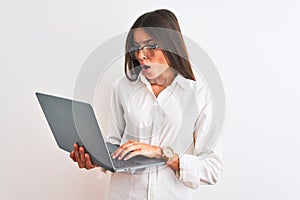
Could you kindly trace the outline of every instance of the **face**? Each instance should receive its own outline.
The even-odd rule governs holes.
[[[159,49],[159,44],[152,38],[143,30],[143,29],[139,28],[134,30],[133,36],[134,40],[134,46],[141,47],[148,45],[151,47],[155,46],[157,43],[158,47],[158,48],[154,49],[148,48],[150,49],[144,48],[144,50],[138,50],[135,55],[138,61],[141,66],[150,66],[148,67],[143,67],[142,70],[143,73],[146,77],[147,78],[151,80],[159,78],[162,75],[169,69],[169,66],[165,58],[161,49]]]

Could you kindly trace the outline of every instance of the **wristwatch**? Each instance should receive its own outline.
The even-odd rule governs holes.
[[[169,161],[174,155],[174,151],[171,147],[167,146],[167,147],[162,148],[162,158],[166,160],[167,161]]]

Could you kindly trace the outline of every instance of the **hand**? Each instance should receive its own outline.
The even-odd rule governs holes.
[[[161,158],[162,152],[161,148],[157,146],[153,146],[148,144],[138,142],[133,140],[129,140],[129,141],[120,146],[120,147],[113,152],[112,157],[112,158],[116,159],[117,158],[120,160],[124,158],[124,160],[127,160],[133,157],[133,156],[142,155],[151,158]]]
[[[173,169],[175,171],[181,172],[180,171],[179,162],[179,158],[178,154],[174,154],[174,155],[171,159],[166,162],[166,165]]]
[[[79,167],[79,168],[83,168],[88,169],[86,170],[92,169],[100,166],[92,164],[90,157],[88,153],[85,153],[84,147],[80,147],[76,144],[74,144],[74,148],[72,152],[70,153],[70,157],[75,163],[76,161]]]

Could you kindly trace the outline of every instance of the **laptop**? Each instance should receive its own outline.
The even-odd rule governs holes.
[[[80,146],[84,146],[86,152],[90,153],[91,161],[95,164],[103,168],[112,172],[119,172],[145,168],[147,167],[166,164],[163,159],[150,158],[139,155],[127,160],[120,160],[111,158],[111,153],[115,151],[119,146],[105,141],[97,121],[95,113],[92,107],[89,103],[73,100],[47,94],[36,92],[36,95],[44,114],[52,132],[58,147],[68,152],[73,151],[73,144],[76,143]]]

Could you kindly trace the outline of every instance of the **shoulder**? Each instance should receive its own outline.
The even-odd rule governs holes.
[[[123,95],[128,96],[132,91],[136,90],[136,88],[140,87],[141,83],[140,85],[139,81],[130,81],[126,76],[122,76],[120,77],[114,81],[112,85],[112,89],[114,93],[118,93],[118,95]]]
[[[113,82],[112,87],[115,90],[123,89],[128,87],[132,87],[134,85],[135,81],[131,81],[126,78],[126,76],[122,76],[120,77]]]
[[[191,90],[197,103],[199,111],[201,111],[211,100],[211,93],[209,87],[204,79],[200,78],[199,77],[196,81],[188,79],[186,79],[187,82],[190,90]]]
[[[209,100],[211,96],[211,93],[209,88],[206,82],[203,78],[198,78],[196,81],[188,79],[186,79],[187,82],[189,87],[193,92],[196,96],[198,98],[200,98],[206,101],[210,101]]]

